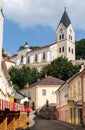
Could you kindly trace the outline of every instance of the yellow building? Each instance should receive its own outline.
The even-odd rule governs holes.
[[[57,104],[56,103],[57,109],[57,113],[58,111],[57,118],[60,120],[68,122],[74,124],[81,125],[85,124],[85,68],[82,69],[82,70],[73,76],[64,83],[56,92]]]

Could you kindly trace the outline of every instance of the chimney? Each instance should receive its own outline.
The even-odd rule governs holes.
[[[80,73],[85,67],[85,65],[84,61],[81,65]]]
[[[45,74],[45,79],[47,76],[47,74]]]
[[[26,88],[30,87],[29,83],[27,83],[26,86]]]

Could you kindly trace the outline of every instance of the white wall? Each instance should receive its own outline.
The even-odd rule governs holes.
[[[37,103],[36,106],[37,109],[42,107],[42,106],[46,105],[46,102],[48,99],[49,103],[49,104],[54,103],[56,104],[56,96],[55,91],[60,87],[56,85],[49,85],[51,86],[46,85],[42,86],[44,85],[41,86],[38,86],[36,92],[37,93],[36,102]],[[42,96],[42,90],[45,89],[46,91],[46,96]]]
[[[3,38],[3,16],[1,12],[1,8],[0,10],[0,69],[1,71],[1,66],[2,54],[2,50]],[[1,0],[0,3],[1,5]]]

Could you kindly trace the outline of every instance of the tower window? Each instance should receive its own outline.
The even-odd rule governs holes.
[[[64,52],[64,47],[62,47],[62,52]]]
[[[71,39],[72,41],[72,37],[71,35]]]
[[[70,36],[69,34],[69,38],[70,40]]]
[[[64,39],[64,34],[62,34],[62,39]]]
[[[62,37],[62,36],[60,34],[59,39],[60,41]]]
[[[72,36],[70,34],[69,36],[69,40],[72,40]]]
[[[65,39],[64,38],[64,34],[62,32],[59,36],[59,40]]]
[[[61,48],[59,48],[59,52],[61,53]]]

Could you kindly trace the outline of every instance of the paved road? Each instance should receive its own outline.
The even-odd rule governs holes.
[[[30,127],[30,130],[72,130],[72,129],[61,125],[58,123],[52,120],[47,120],[34,117],[34,120]]]
[[[36,117],[33,111],[30,113],[30,120],[29,129],[27,130],[85,130],[85,128],[77,127],[75,127],[75,126],[68,123],[60,122],[62,121],[52,120],[48,120],[42,119],[38,117]]]

